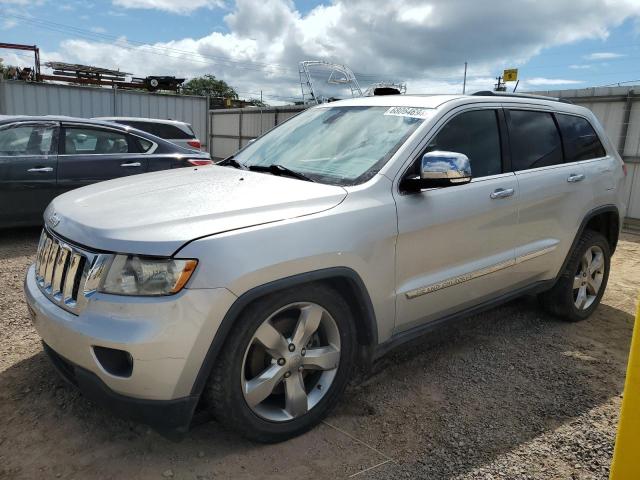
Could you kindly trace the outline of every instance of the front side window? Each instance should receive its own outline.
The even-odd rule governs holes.
[[[246,167],[268,167],[272,165],[279,165],[303,174],[315,181],[338,185],[354,185],[368,180],[382,167],[426,118],[430,118],[435,110],[426,108],[360,106],[336,107],[310,108],[255,141],[236,154],[235,160]]]
[[[560,137],[551,113],[534,111],[514,110],[509,110],[509,134],[511,149],[513,170],[517,171],[560,164],[564,163]]]
[[[89,128],[85,128],[65,127],[65,154],[116,154],[129,153],[129,147],[126,135],[115,131]]]
[[[438,150],[455,152],[465,154],[469,159],[473,178],[502,173],[500,138],[497,120],[497,114],[495,110],[478,110],[463,113],[450,120],[429,143],[426,152]]]
[[[42,155],[56,154],[56,142],[54,141],[55,127],[42,125],[27,125],[10,126],[0,130],[0,156],[9,156]]]
[[[598,158],[606,156],[605,150],[596,133],[593,128],[587,120],[581,117],[563,114],[555,114],[561,131],[565,154],[565,162],[571,162]]]

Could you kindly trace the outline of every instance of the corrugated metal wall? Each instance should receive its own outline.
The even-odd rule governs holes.
[[[537,92],[541,94],[570,100],[575,104],[583,106],[592,110],[603,126],[607,134],[622,156],[627,166],[628,173],[625,188],[625,196],[628,206],[626,216],[635,219],[640,219],[640,87],[605,87]]]
[[[206,145],[208,137],[207,117],[208,107],[206,97],[200,97],[139,92],[102,88],[73,86],[15,81],[0,81],[0,114],[41,115],[65,115],[86,118],[102,116],[129,116],[180,120],[190,123],[201,142]]]
[[[212,157],[216,159],[222,159],[232,154],[245,145],[248,141],[261,135],[277,125],[290,118],[306,108],[302,106],[292,106],[294,107],[252,108],[232,109],[210,110],[210,152]]]

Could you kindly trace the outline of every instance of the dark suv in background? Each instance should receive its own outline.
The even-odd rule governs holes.
[[[1,116],[0,121],[0,227],[42,224],[43,211],[54,197],[69,190],[101,181],[140,173],[212,163],[208,154],[184,148],[145,132],[129,127],[107,122],[68,117],[44,116],[40,117],[18,116]]]

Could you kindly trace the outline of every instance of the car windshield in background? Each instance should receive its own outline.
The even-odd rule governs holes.
[[[365,106],[311,108],[293,118],[246,147],[235,156],[236,161],[246,167],[278,165],[295,172],[301,173],[315,181],[339,185],[354,185],[368,180],[380,169],[424,120],[432,115],[432,109],[417,108]]]

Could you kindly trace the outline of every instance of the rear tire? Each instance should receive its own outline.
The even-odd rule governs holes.
[[[211,406],[214,416],[220,423],[250,439],[266,443],[279,442],[301,434],[319,423],[336,404],[348,383],[353,368],[356,348],[354,325],[350,309],[339,293],[321,284],[310,284],[275,293],[262,298],[249,305],[239,317],[218,358],[204,392],[206,403]]]
[[[600,233],[587,229],[581,236],[556,284],[548,291],[539,294],[538,298],[543,308],[550,313],[563,319],[572,322],[584,320],[590,316],[599,304],[606,288],[610,269],[610,247],[605,237]]]

